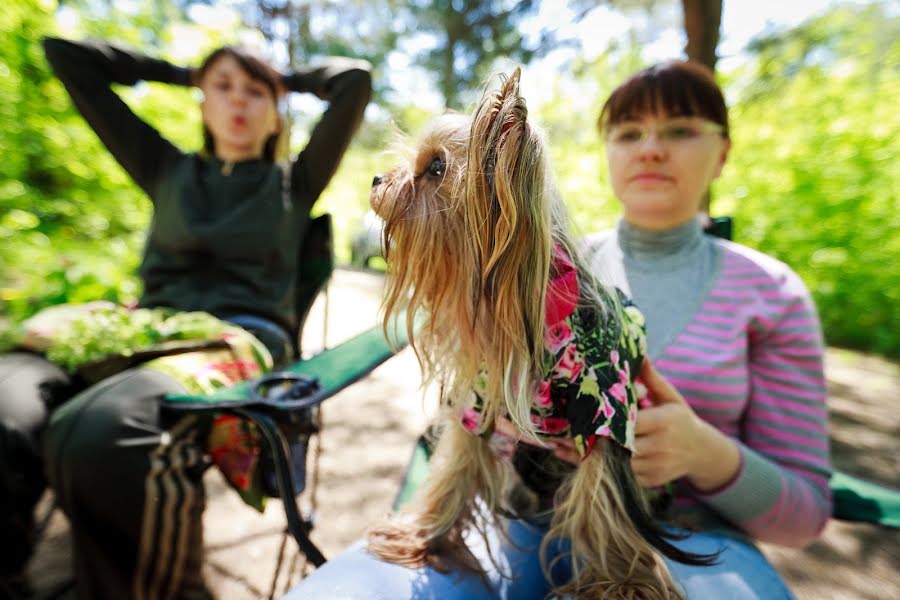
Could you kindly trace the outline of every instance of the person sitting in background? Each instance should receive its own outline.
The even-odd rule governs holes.
[[[200,383],[200,372],[210,386],[242,378],[289,359],[296,327],[295,288],[299,251],[313,205],[333,175],[359,123],[371,94],[370,66],[365,61],[337,58],[283,75],[248,50],[225,46],[213,52],[197,70],[183,68],[112,45],[47,38],[43,44],[48,60],[84,118],[118,162],[151,199],[154,211],[140,269],[143,286],[140,310],[203,311],[232,327],[224,335],[231,340],[252,335],[243,360],[221,363],[217,356],[194,353],[197,364],[171,363],[164,369],[144,365],[105,378],[72,397],[75,384],[70,372],[34,353],[16,352],[0,357],[0,547],[0,581],[7,589],[22,588],[22,572],[33,547],[33,507],[49,481],[72,529],[77,589],[79,598],[196,598],[209,596],[201,576],[202,550],[203,472],[210,463],[207,435],[213,427],[188,416],[169,428],[161,422],[159,400],[165,393],[182,393]],[[134,85],[139,79],[201,88],[204,149],[198,153],[182,152],[132,112],[113,90],[111,84]],[[276,103],[287,91],[311,93],[329,103],[301,154],[286,164],[275,162],[279,136],[284,131]]]
[[[802,548],[819,537],[831,514],[830,467],[822,336],[815,306],[805,285],[788,266],[758,251],[705,234],[702,228],[701,201],[711,182],[719,176],[731,149],[727,108],[721,91],[708,70],[694,63],[675,61],[656,65],[636,73],[612,92],[602,110],[598,125],[604,139],[612,187],[624,210],[615,230],[587,236],[586,244],[593,271],[626,291],[645,314],[648,337],[648,355],[656,369],[677,389],[668,398],[640,411],[636,427],[637,451],[631,462],[639,481],[646,487],[667,486],[673,497],[669,517],[726,538],[740,538],[750,549],[753,540]],[[758,565],[748,562],[741,575],[752,578]],[[761,569],[772,571],[760,554]]]

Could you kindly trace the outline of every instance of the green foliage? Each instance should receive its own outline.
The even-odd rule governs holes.
[[[900,189],[900,116],[896,104],[900,89],[900,17],[889,15],[885,9],[873,4],[867,8],[838,9],[792,30],[756,42],[758,61],[733,78],[749,81],[732,110],[734,143],[729,164],[716,189],[716,212],[735,215],[737,241],[766,252],[791,265],[809,286],[819,309],[827,341],[833,344],[900,356],[900,324],[897,308],[900,303],[900,209],[897,196]]]
[[[28,0],[5,7],[0,16],[0,94],[5,99],[0,105],[0,145],[7,150],[0,164],[0,310],[19,318],[47,305],[82,298],[106,298],[119,300],[134,296],[132,269],[122,273],[122,267],[134,267],[138,238],[133,234],[147,224],[145,201],[73,110],[61,85],[52,77],[45,62],[39,40],[55,28],[52,3]]]
[[[259,30],[265,40],[277,48],[286,49],[285,56],[280,58],[280,64],[294,66],[307,64],[325,55],[360,57],[369,61],[374,69],[373,87],[375,101],[383,101],[385,74],[382,66],[387,64],[388,55],[395,49],[399,37],[407,32],[403,20],[395,18],[407,3],[397,0],[344,0],[340,2],[299,0],[283,0],[279,2],[261,2],[257,0],[239,0],[237,4],[247,26]]]
[[[166,342],[192,340],[205,341],[219,336],[227,329],[223,322],[204,312],[175,313],[165,309],[142,309],[132,310],[116,307],[91,312],[71,321],[68,326],[60,329],[47,353],[47,359],[72,371],[85,364],[115,355],[128,356]]]
[[[720,76],[732,109],[733,148],[728,166],[712,192],[714,213],[735,215],[737,241],[784,260],[804,278],[817,302],[829,343],[900,356],[900,328],[896,307],[900,302],[900,213],[896,194],[900,188],[900,115],[895,108],[900,92],[900,27],[896,13],[879,3],[832,11],[798,27],[754,41],[746,65]],[[52,77],[39,44],[40,37],[53,31],[76,37],[105,35],[189,65],[217,44],[245,36],[236,21],[232,29],[208,30],[183,19],[187,0],[121,4],[100,0],[72,1],[59,10],[51,0],[19,0],[0,11],[0,146],[6,151],[0,165],[0,321],[18,321],[49,305],[100,299],[127,303],[137,298],[141,289],[134,275],[151,206],[78,115],[61,85]],[[620,212],[609,186],[596,120],[603,99],[623,78],[642,66],[638,44],[626,39],[595,60],[567,65],[567,72],[547,81],[531,81],[527,65],[522,83],[527,98],[530,86],[552,87],[552,98],[542,105],[529,101],[534,121],[546,129],[557,179],[578,234],[609,227]],[[338,261],[348,261],[350,238],[367,208],[371,177],[404,160],[402,132],[415,136],[432,114],[409,99],[401,105],[376,103],[315,210],[333,214]],[[199,116],[191,91],[142,84],[122,92],[135,111],[186,150],[200,147]],[[417,32],[413,22],[368,32],[357,55],[383,58],[396,37]],[[322,45],[297,49],[298,57],[341,48],[350,12],[328,25]],[[394,0],[385,0],[362,7],[375,12],[398,6]],[[296,130],[298,139],[316,115],[300,115]],[[194,39],[188,56],[174,39]]]
[[[485,2],[481,0],[418,0],[409,4],[408,17],[417,33],[434,36],[435,43],[418,54],[417,63],[436,76],[436,83],[448,108],[461,110],[472,100],[481,84],[494,69],[497,59],[510,59],[517,62],[526,63],[558,44],[553,32],[541,31],[538,40],[529,40],[521,31],[520,24],[523,18],[536,12],[539,3],[534,0],[523,0],[516,2]]]
[[[219,337],[229,329],[226,323],[204,312],[177,312],[171,309],[140,309],[130,310],[120,306],[92,303],[57,306],[26,321],[3,341],[10,347],[20,345],[44,352],[50,361],[72,371],[83,365],[113,356],[129,356],[159,347],[169,342],[206,341]],[[0,352],[7,347],[0,346]]]
[[[45,307],[61,303],[100,299],[129,304],[137,299],[140,287],[135,274],[151,208],[143,192],[132,182],[77,113],[62,85],[53,77],[39,44],[44,36],[59,33],[53,1],[24,0],[0,11],[0,95],[0,146],[8,150],[0,164],[0,312],[18,321]],[[141,117],[157,126],[166,137],[188,150],[201,146],[199,111],[190,91],[154,84],[143,84],[120,92]],[[148,14],[121,14],[111,5],[87,2],[79,19],[68,23],[64,34],[75,37],[104,36],[138,45],[150,30],[153,43],[171,39],[177,22],[168,27],[150,23]],[[209,35],[189,64],[221,41],[221,32]]]

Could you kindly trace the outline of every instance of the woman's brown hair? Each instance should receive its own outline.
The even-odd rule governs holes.
[[[222,46],[209,54],[193,74],[194,84],[198,86],[211,66],[220,59],[228,56],[232,57],[245,72],[253,79],[263,84],[271,92],[273,101],[277,107],[277,102],[283,91],[281,74],[273,67],[249,49],[232,46]],[[277,132],[271,135],[266,141],[263,148],[263,157],[266,161],[275,162],[280,152],[281,140],[283,127]],[[214,139],[208,128],[203,126],[204,150],[207,154],[214,155],[215,150]]]
[[[729,138],[728,111],[722,92],[709,69],[701,64],[688,61],[671,61],[651,66],[636,73],[614,90],[605,103],[598,121],[598,129],[604,134],[611,126],[625,121],[638,120],[647,115],[663,114],[672,117],[700,117],[721,125],[723,137]]]

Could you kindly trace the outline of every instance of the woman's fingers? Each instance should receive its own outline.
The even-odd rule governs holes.
[[[668,423],[667,418],[670,412],[666,407],[653,406],[639,411],[635,425],[635,433],[638,439],[644,436],[647,436],[658,430],[665,428]]]
[[[561,460],[575,465],[579,464],[581,460],[580,456],[574,448],[568,448],[564,446],[557,446],[554,451],[554,455]]]
[[[523,442],[538,447],[546,449],[552,449],[552,447],[540,441],[524,436],[515,424],[510,420],[504,417],[498,417],[495,421],[495,432],[512,439],[517,442]]]
[[[547,438],[541,440],[537,440],[526,437],[522,434],[513,422],[506,418],[502,417],[498,417],[495,422],[495,432],[507,437],[519,443],[524,443],[552,451],[557,458],[576,465],[580,463],[580,456],[575,448],[574,441],[569,437]]]
[[[658,461],[652,458],[641,457],[638,455],[633,455],[631,461],[632,470],[639,485],[646,487],[653,487],[667,483],[672,477],[667,476],[661,465]]]
[[[638,435],[635,439],[635,450],[633,456],[636,457],[646,458],[653,454],[655,450],[658,450],[657,444],[658,444],[657,440],[651,435]]]
[[[653,367],[649,359],[644,359],[640,373],[641,382],[648,388],[650,398],[654,405],[669,403],[686,404],[686,402],[679,392]]]

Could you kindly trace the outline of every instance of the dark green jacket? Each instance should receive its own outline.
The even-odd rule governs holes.
[[[205,311],[219,317],[248,313],[267,318],[293,331],[296,325],[294,298],[299,245],[313,205],[333,175],[360,121],[371,94],[370,66],[362,60],[331,59],[322,66],[294,72],[284,77],[284,84],[293,92],[309,92],[328,102],[328,108],[315,127],[305,149],[290,164],[290,195],[283,193],[285,177],[282,166],[261,160],[247,160],[225,168],[219,159],[181,151],[133,113],[111,88],[112,83],[131,85],[143,80],[190,86],[190,70],[110,45],[49,38],[44,40],[45,55],[77,107],[111,153],[152,200],[154,211],[139,272],[144,284],[141,306]]]

